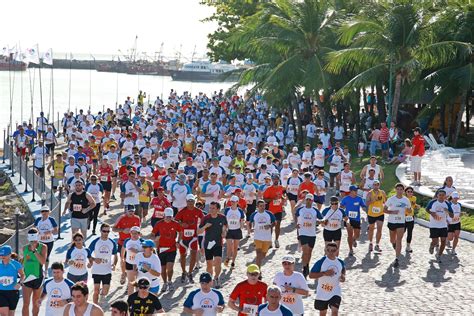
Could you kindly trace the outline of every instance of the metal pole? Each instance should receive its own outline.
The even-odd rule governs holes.
[[[14,155],[13,150],[10,150],[10,165],[11,173],[11,177],[14,177],[15,173],[14,175]],[[10,143],[10,148],[13,149],[13,144],[14,146],[13,139]]]
[[[22,160],[23,160],[20,155],[19,160],[19,180],[18,185],[22,185]]]
[[[41,193],[41,205],[44,206],[46,205],[46,192],[43,191],[42,195]]]
[[[53,200],[54,192],[53,188],[54,182],[54,170],[52,170],[51,175],[51,179],[50,196],[50,209],[53,209]],[[44,173],[45,175],[46,177],[46,173]]]
[[[3,156],[2,161],[3,159],[2,163],[5,164],[6,148],[6,130],[4,127],[3,140]]]
[[[15,212],[15,229],[16,233],[15,246],[15,250],[18,255],[19,251],[19,219],[20,211],[18,207],[16,207]]]
[[[389,77],[389,89],[388,94],[389,92],[388,101],[388,108],[387,125],[390,126],[392,117],[392,97],[393,79],[393,68],[392,63],[390,60]]]
[[[28,165],[29,157],[30,156],[26,155],[25,160],[25,184],[24,193],[27,193],[28,191],[27,187],[28,183]]]
[[[61,237],[61,219],[62,199],[62,195],[63,185],[62,180],[60,180],[58,186],[59,190],[58,203],[59,201],[58,212],[58,235],[57,239],[64,239],[62,238]]]
[[[36,201],[35,198],[35,180],[36,176],[34,170],[35,158],[36,160],[35,154],[32,155],[33,165],[33,173],[32,190],[32,198],[31,202],[35,202]]]

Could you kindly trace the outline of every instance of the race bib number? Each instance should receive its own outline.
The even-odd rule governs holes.
[[[84,269],[85,265],[84,262],[80,261],[74,261],[73,266],[78,269]]]
[[[291,294],[285,293],[287,294],[283,294],[282,301],[285,304],[289,304],[291,305],[296,303],[296,296],[295,294]]]
[[[406,216],[405,218],[406,222],[410,222],[414,220],[413,216]]]
[[[281,205],[282,201],[281,199],[274,199],[273,201],[273,205],[277,206]]]
[[[333,220],[330,221],[328,226],[332,228],[339,228],[340,226],[340,221],[338,220],[331,221]]]
[[[80,204],[73,204],[73,210],[74,212],[78,212],[82,211],[82,205]]]
[[[164,211],[155,210],[154,215],[155,218],[164,218]]]
[[[59,308],[62,306],[59,306],[59,302],[62,300],[58,299],[51,299],[49,306],[49,307],[54,308]]]
[[[40,241],[47,242],[45,241],[50,241],[52,238],[52,234],[50,233],[43,233],[45,234],[41,234],[40,237]]]
[[[239,225],[239,221],[235,219],[231,219],[230,221],[229,219],[229,226],[237,226]]]
[[[381,212],[381,208],[377,207],[372,207],[372,213],[377,214],[379,214]]]
[[[333,285],[327,283],[323,283],[321,286],[321,289],[327,292],[332,292],[334,287]]]
[[[266,225],[259,225],[258,228],[260,230],[266,230],[266,228],[267,230]]]
[[[456,222],[456,223],[460,221],[460,217],[459,216],[455,216],[452,218],[452,222]]]
[[[248,315],[252,315],[252,316],[256,315],[258,307],[257,305],[247,304],[243,303],[242,313]]]
[[[431,216],[435,219],[433,220],[440,221],[442,220],[442,217],[436,214]]]
[[[13,277],[11,276],[2,276],[4,277],[0,277],[0,284],[2,284],[4,286],[8,286],[12,284],[13,284]]]
[[[358,216],[358,212],[356,211],[350,211],[349,214],[349,218],[357,218]]]
[[[130,264],[130,262],[134,262],[136,253],[129,251],[127,251],[127,260]]]
[[[183,237],[193,237],[195,232],[193,229],[184,229],[183,235],[185,236]]]
[[[100,263],[101,264],[105,264],[109,263],[109,259],[107,258],[101,258]]]
[[[394,219],[396,221],[401,221],[402,219],[402,217],[400,216],[395,216]]]
[[[311,228],[313,226],[312,222],[304,222],[303,225],[304,228]]]
[[[24,148],[25,146],[25,142],[19,142],[19,146],[20,148]]]
[[[108,176],[101,176],[100,179],[100,181],[105,182],[109,181],[108,180]]]

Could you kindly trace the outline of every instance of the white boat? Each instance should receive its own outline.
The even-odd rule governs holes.
[[[233,71],[239,69],[236,66],[226,62],[221,61],[217,63],[212,63],[206,60],[201,61],[193,61],[193,62],[184,64],[182,68],[179,70],[171,72],[172,79],[179,81],[236,81],[238,77],[234,74],[227,74],[228,72]]]

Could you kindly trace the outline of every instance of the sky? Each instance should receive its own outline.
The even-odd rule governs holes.
[[[119,48],[125,55],[133,46],[137,35],[137,53],[146,52],[150,57],[160,50],[161,43],[164,43],[163,49],[165,57],[175,57],[180,50],[183,57],[191,57],[196,46],[196,57],[202,57],[206,54],[207,35],[216,29],[216,24],[199,22],[204,18],[212,14],[213,8],[198,4],[200,0],[80,0],[47,0],[43,1],[31,0],[21,0],[21,7],[17,1],[2,1],[2,31],[0,35],[0,46],[20,44],[22,48],[28,47],[38,43],[40,52],[45,51],[49,48],[53,48],[53,56],[61,58],[61,53],[69,52],[95,55],[102,54],[117,55]]]

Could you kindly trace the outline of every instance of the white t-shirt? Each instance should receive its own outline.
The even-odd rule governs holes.
[[[323,276],[318,279],[316,294],[316,299],[318,300],[327,301],[334,296],[338,296],[342,297],[340,283],[339,279],[340,279],[342,272],[344,268],[344,263],[341,259],[337,258],[333,261],[325,256],[316,262],[312,268],[310,272],[323,272],[331,269],[335,272],[333,276]]]
[[[303,236],[316,237],[316,230],[317,220],[322,218],[321,214],[317,209],[313,207],[308,208],[305,206],[297,208],[296,212],[297,222],[299,226],[298,230],[299,236]]]
[[[324,167],[325,163],[325,150],[322,148],[316,148],[314,151],[314,156],[313,165],[319,167]]]
[[[224,215],[226,216],[229,230],[236,230],[241,229],[241,222],[245,217],[244,212],[239,208],[233,209],[230,207],[226,209],[225,208]]]
[[[397,211],[397,214],[388,214],[388,223],[400,224],[405,223],[405,210],[411,208],[411,204],[407,197],[403,196],[402,198],[399,198],[395,195],[391,197],[384,203],[389,211]]]
[[[271,229],[268,225],[272,225],[276,221],[275,217],[271,212],[267,211],[261,212],[256,211],[251,214],[249,221],[254,224],[254,240],[265,241],[272,241],[272,234]]]
[[[285,286],[295,287],[295,288],[309,291],[309,288],[305,279],[303,275],[299,272],[293,272],[291,276],[287,276],[282,272],[278,272],[273,279],[273,283],[281,288],[282,292],[281,304],[282,304],[291,310],[295,314],[304,314],[304,307],[302,297],[304,297],[300,294],[285,291]]]
[[[89,249],[91,253],[93,258],[100,258],[101,262],[97,264],[94,260],[91,271],[92,274],[103,275],[112,274],[112,266],[113,262],[112,258],[117,252],[117,246],[116,242],[109,238],[107,240],[103,240],[99,237],[90,243]]]
[[[71,288],[74,284],[73,282],[67,279],[57,282],[52,278],[46,280],[43,286],[43,293],[47,295],[46,310],[45,315],[62,315],[65,308],[65,306],[58,306],[58,301],[69,299],[71,298]]]
[[[430,223],[429,227],[432,228],[446,228],[447,226],[447,217],[448,217],[444,209],[446,209],[451,212],[453,211],[450,203],[446,201],[442,202],[440,202],[437,200],[434,200],[430,201],[426,209],[437,214],[433,215],[430,215]]]
[[[151,254],[150,258],[145,257],[143,251],[135,255],[134,263],[137,267],[138,273],[137,279],[140,279],[141,277],[145,277],[149,279],[151,288],[154,288],[160,285],[160,277],[152,275],[149,271],[145,271],[143,266],[148,265],[149,268],[161,273],[161,262],[157,254]]]

